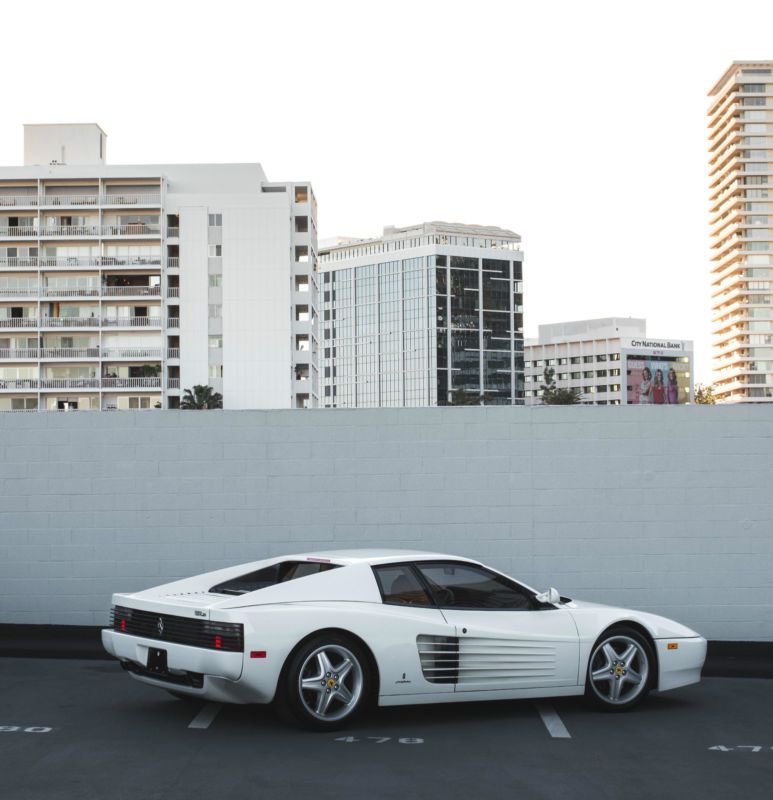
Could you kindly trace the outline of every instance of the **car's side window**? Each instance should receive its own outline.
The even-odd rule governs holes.
[[[374,567],[373,570],[381,592],[384,603],[406,605],[431,606],[433,603],[410,565],[387,565]]]
[[[428,584],[438,606],[445,608],[505,610],[534,610],[537,606],[529,592],[516,584],[482,567],[454,562],[417,562],[416,566]]]

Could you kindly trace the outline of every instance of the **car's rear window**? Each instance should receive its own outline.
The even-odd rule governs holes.
[[[239,595],[300,578],[337,568],[342,565],[309,561],[286,561],[277,563],[259,570],[229,580],[214,586],[208,591],[212,593]]]

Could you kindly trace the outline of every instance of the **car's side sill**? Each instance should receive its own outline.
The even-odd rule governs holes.
[[[565,687],[547,687],[528,689],[507,689],[463,691],[436,693],[427,693],[407,695],[380,695],[378,701],[379,706],[415,705],[416,704],[495,700],[526,699],[549,697],[583,695],[585,686],[567,686]]]

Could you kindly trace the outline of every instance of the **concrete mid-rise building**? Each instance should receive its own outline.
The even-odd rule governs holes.
[[[713,359],[715,395],[720,402],[773,402],[773,212],[773,61],[734,61],[708,93],[711,99],[708,112],[712,311]]]
[[[321,404],[328,407],[371,407],[430,406],[460,403],[523,404],[523,255],[518,234],[496,227],[431,222],[403,228],[386,227],[381,237],[367,240],[341,239],[320,249],[320,266],[322,323]]]
[[[573,390],[581,403],[593,405],[646,404],[681,404],[693,401],[693,348],[692,341],[647,337],[645,319],[627,318],[603,318],[559,323],[538,326],[538,339],[527,340],[524,349],[525,375],[525,399],[527,405],[541,405],[546,369],[552,369],[556,388]]]
[[[269,182],[260,164],[107,165],[106,136],[98,125],[25,125],[24,167],[0,167],[0,410],[64,410],[178,407],[183,389],[207,383],[223,395],[224,408],[234,409],[318,406],[317,337],[316,204],[310,183]]]

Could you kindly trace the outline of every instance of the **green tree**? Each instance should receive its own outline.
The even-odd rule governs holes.
[[[707,404],[711,405],[716,404],[716,399],[714,395],[714,389],[713,385],[706,385],[698,383],[695,388],[694,401],[697,404]]]
[[[577,389],[557,388],[554,379],[554,369],[551,367],[546,367],[543,374],[544,382],[540,387],[542,391],[541,400],[544,405],[562,405],[579,404],[581,400]]]
[[[463,387],[459,389],[452,390],[449,405],[461,406],[478,405],[483,404],[484,400],[484,396],[478,393],[466,391]]]
[[[222,409],[222,395],[214,391],[211,386],[199,385],[194,385],[192,389],[185,389],[183,398],[180,403],[180,408],[186,410]]]

